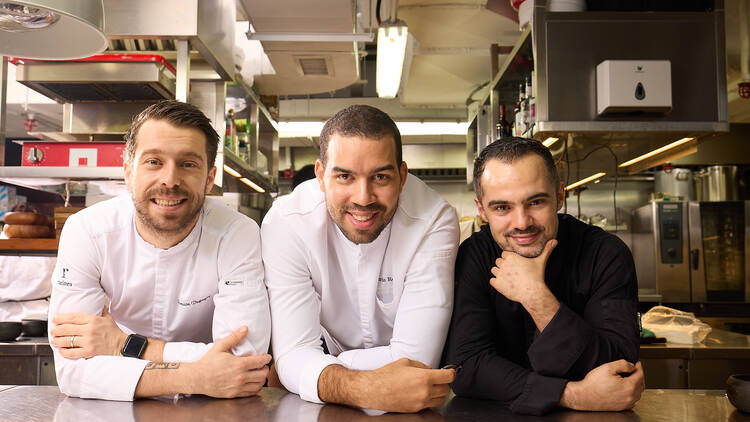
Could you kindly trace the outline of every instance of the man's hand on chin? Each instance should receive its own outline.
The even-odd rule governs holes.
[[[631,409],[640,398],[645,386],[645,380],[642,366],[639,361],[634,365],[624,360],[620,360],[604,364],[591,370],[582,381],[568,382],[565,388],[559,404],[563,407],[575,410],[596,411],[619,411]]]
[[[549,239],[545,245],[540,255],[534,258],[528,258],[513,252],[503,251],[501,257],[496,259],[495,266],[491,270],[493,276],[489,282],[498,292],[510,300],[520,303],[532,317],[538,330],[542,333],[559,309],[560,303],[545,283],[545,270],[548,259],[557,244],[557,239]]]
[[[56,315],[53,319],[55,326],[51,331],[52,338],[51,344],[58,347],[61,355],[66,358],[72,359],[87,358],[99,355],[106,355],[119,356],[127,336],[117,325],[111,315],[105,310],[102,316],[98,316],[81,313],[66,313]]]

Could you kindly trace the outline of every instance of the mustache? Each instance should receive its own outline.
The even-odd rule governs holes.
[[[372,204],[365,206],[354,204],[347,205],[342,208],[344,212],[352,211],[367,212],[372,212],[385,211],[386,207],[382,205],[378,204]]]
[[[145,197],[150,198],[161,195],[170,196],[168,195],[191,197],[190,193],[180,187],[169,188],[163,187],[159,187],[148,190],[145,194]]]
[[[539,226],[531,226],[526,229],[522,230],[518,229],[514,229],[504,233],[504,236],[508,237],[512,236],[527,235],[531,235],[539,233],[543,231],[543,228]]]

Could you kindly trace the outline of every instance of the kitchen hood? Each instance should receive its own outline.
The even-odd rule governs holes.
[[[161,56],[150,54],[100,54],[88,58],[66,61],[43,61],[12,58],[11,62],[17,66],[16,75],[17,81],[61,103],[88,102],[95,101],[100,102],[155,101],[174,98],[175,90],[175,68]]]

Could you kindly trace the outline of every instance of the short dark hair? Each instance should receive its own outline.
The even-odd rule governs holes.
[[[552,156],[548,148],[546,147],[538,140],[518,137],[507,137],[495,141],[485,147],[474,161],[473,181],[476,197],[481,201],[482,197],[481,178],[487,162],[492,159],[496,159],[504,162],[511,163],[520,158],[528,154],[535,154],[541,157],[549,174],[550,180],[557,191],[559,180],[559,176]]]
[[[309,164],[304,166],[298,170],[294,172],[292,180],[292,191],[300,184],[308,180],[316,178],[315,171],[315,165]]]
[[[129,161],[133,159],[136,151],[136,137],[143,123],[149,120],[164,120],[175,126],[182,127],[189,127],[199,129],[205,136],[205,149],[208,161],[208,169],[212,168],[215,162],[220,138],[218,134],[211,124],[210,119],[199,109],[193,105],[178,101],[172,100],[165,100],[154,104],[148,107],[134,117],[130,128],[124,136],[126,143],[126,159]]]
[[[327,158],[327,150],[330,139],[335,133],[346,136],[360,136],[379,140],[390,136],[395,142],[396,165],[400,165],[402,161],[402,143],[400,133],[394,121],[384,112],[374,107],[366,105],[352,105],[338,112],[325,123],[320,135],[320,160],[325,166]]]

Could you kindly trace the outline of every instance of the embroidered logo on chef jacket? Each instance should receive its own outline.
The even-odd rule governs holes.
[[[389,276],[382,277],[378,277],[378,281],[376,293],[377,298],[384,304],[390,304],[393,300],[393,277]]]
[[[177,301],[179,305],[187,307],[202,303],[206,301],[212,296],[210,295],[203,298],[190,300],[191,299],[178,299]]]
[[[61,286],[68,287],[74,285],[70,282],[66,281],[66,276],[69,271],[69,268],[61,267],[60,271],[61,273],[60,277],[57,281],[57,284]]]

